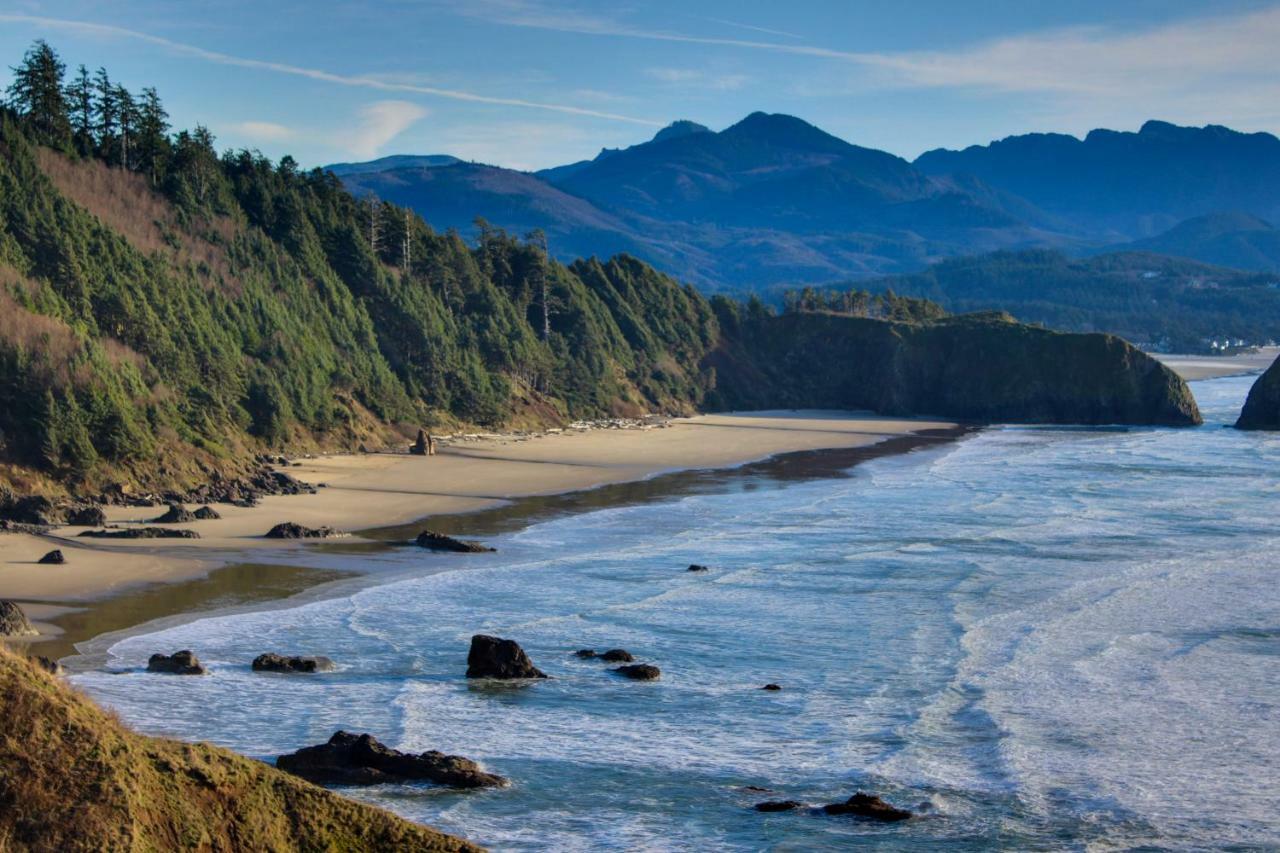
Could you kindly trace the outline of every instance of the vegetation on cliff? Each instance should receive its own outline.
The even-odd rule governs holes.
[[[1280,359],[1277,359],[1255,382],[1251,388],[1241,413],[1235,425],[1238,429],[1253,430],[1280,430]]]
[[[480,849],[464,841],[403,820],[381,809],[351,801],[263,764],[208,744],[191,744],[139,735],[38,667],[0,647],[0,705],[6,721],[0,733],[0,850],[37,850],[342,850],[471,851]]]

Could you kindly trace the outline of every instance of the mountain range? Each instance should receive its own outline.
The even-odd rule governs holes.
[[[1197,129],[1149,120],[1138,132],[1093,131],[1083,139],[1061,134],[1028,134],[958,151],[930,150],[912,162],[882,151],[853,145],[793,116],[756,113],[718,133],[691,121],[676,121],[648,141],[623,149],[606,149],[593,159],[530,173],[447,158],[402,156],[332,167],[350,189],[413,208],[435,227],[474,235],[476,217],[514,233],[543,229],[552,253],[564,259],[625,251],[708,290],[740,291],[796,282],[813,283],[912,272],[949,257],[1006,249],[1053,248],[1080,255],[1118,249],[1154,251],[1253,270],[1280,270],[1280,234],[1268,223],[1280,220],[1280,139],[1265,133],[1246,134],[1215,125]]]

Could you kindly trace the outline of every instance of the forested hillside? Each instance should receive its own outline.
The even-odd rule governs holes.
[[[252,151],[217,152],[206,128],[171,133],[161,99],[152,88],[136,95],[83,66],[68,80],[57,54],[41,41],[19,63],[0,119],[0,479],[27,491],[62,486],[82,491],[118,481],[154,487],[191,485],[245,464],[259,450],[396,444],[419,426],[549,424],[580,417],[689,412],[708,404],[733,408],[783,396],[755,381],[790,382],[790,377],[758,368],[777,355],[778,335],[762,350],[760,328],[807,328],[815,310],[882,315],[922,326],[939,321],[941,310],[909,300],[814,305],[803,293],[789,315],[779,318],[759,303],[709,302],[696,291],[627,256],[562,264],[548,259],[541,234],[519,238],[481,223],[475,244],[434,230],[408,209],[351,195],[331,172],[301,170],[289,156],[274,164]],[[804,340],[816,370],[853,377],[840,385],[915,381],[821,355],[820,345],[843,355],[844,342]],[[949,403],[912,392],[893,395],[899,414],[908,399],[933,414],[947,415]],[[810,402],[846,406],[877,398],[863,388],[844,397],[823,391]],[[1013,381],[979,359],[970,364],[991,387]],[[1073,417],[1069,399],[1053,415],[1068,420],[1096,420],[1098,411],[1084,406]],[[877,320],[849,332],[875,342]],[[1053,357],[1070,359],[1075,339],[1067,339]],[[872,347],[858,352],[871,361],[889,354]],[[1129,407],[1126,418],[1143,423],[1141,407]],[[1165,422],[1162,408],[1154,407],[1149,420]],[[975,325],[963,334],[981,337],[989,332]],[[717,370],[731,374],[717,391]]]

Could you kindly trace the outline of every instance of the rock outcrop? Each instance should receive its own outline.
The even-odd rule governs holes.
[[[154,654],[149,658],[147,670],[154,673],[181,675],[204,675],[207,671],[192,651],[188,650],[181,650],[170,655]]]
[[[831,815],[849,815],[884,822],[895,822],[910,819],[914,815],[909,811],[894,807],[878,797],[858,792],[844,802],[823,806],[823,811]]]
[[[711,570],[708,566],[700,564],[690,564],[687,569],[688,572],[707,572]]]
[[[183,538],[190,539],[200,539],[199,533],[190,530],[166,528],[149,526],[146,527],[112,528],[97,530],[90,530],[82,531],[79,535],[84,537],[118,539]]]
[[[769,683],[765,685],[760,689],[767,691],[779,691],[783,689],[779,684],[773,683]]]
[[[415,443],[411,446],[409,451],[411,455],[427,456],[429,449],[429,443],[427,434],[424,429],[419,429],[417,435]]]
[[[252,665],[253,671],[285,673],[312,673],[332,671],[335,667],[333,661],[327,657],[321,656],[285,656],[273,653],[265,653],[254,659]]]
[[[190,523],[196,520],[194,514],[181,505],[181,504],[169,504],[167,511],[157,518],[153,519],[151,523],[168,524]]]
[[[1248,430],[1280,430],[1280,359],[1278,359],[1253,383],[1241,413],[1235,424],[1237,429]]]
[[[472,639],[468,657],[467,678],[503,679],[514,679],[547,678],[546,674],[537,668],[516,641],[486,635],[475,635]]]
[[[294,753],[278,757],[275,764],[278,768],[318,784],[335,785],[366,785],[422,781],[458,788],[498,787],[508,783],[503,777],[483,771],[475,761],[458,756],[448,755],[435,751],[412,754],[389,748],[368,734],[355,735],[344,731],[337,731],[326,744],[304,748]]]
[[[758,803],[754,806],[755,810],[762,812],[779,812],[788,811],[803,808],[805,804],[794,800],[772,800]]]
[[[660,669],[656,666],[648,664],[631,664],[615,668],[613,671],[626,678],[634,680],[648,681],[660,679],[661,674]]]
[[[417,537],[415,541],[418,546],[431,550],[461,553],[480,553],[492,552],[496,550],[478,542],[458,539],[442,534],[430,531],[422,531]]]
[[[598,656],[600,659],[606,662],[629,663],[635,660],[634,656],[625,649],[615,648],[606,651]]]
[[[15,637],[36,635],[38,633],[31,625],[25,613],[19,605],[9,600],[0,600],[0,636]]]
[[[1202,423],[1200,414],[1187,384],[1163,364],[1114,335],[1061,333],[1016,322],[1009,315],[990,312],[919,322],[893,322],[835,314],[798,312],[754,320],[744,320],[704,362],[717,371],[717,388],[710,406],[723,409],[814,408],[868,409],[884,415],[920,415],[982,423],[1124,424],[1186,426]]]
[[[292,522],[285,522],[276,525],[265,534],[265,538],[282,539],[295,539],[328,538],[346,536],[344,532],[331,527],[325,526],[317,528],[311,528]]]
[[[66,563],[66,558],[61,550],[55,549],[42,556],[37,562],[38,564],[59,565]]]
[[[216,520],[221,518],[220,514],[210,506],[205,505],[196,509],[192,514],[195,519],[200,520]]]
[[[104,526],[107,520],[105,511],[100,506],[91,504],[73,507],[67,511],[67,524],[76,526],[97,527]]]

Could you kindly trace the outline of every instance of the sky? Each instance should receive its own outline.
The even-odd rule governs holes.
[[[757,110],[793,114],[851,142],[911,158],[935,147],[957,148],[1034,130],[1082,135],[1097,126],[1132,131],[1150,117],[1182,124],[1221,124],[1247,131],[1280,131],[1280,0],[1118,0],[945,2],[932,0],[680,0],[673,2],[550,0],[415,0],[164,2],[157,0],[0,0],[0,85],[34,39],[46,38],[69,66],[103,67],[130,88],[157,86],[177,128],[206,124],[224,147],[257,149],[274,159],[289,153],[306,167],[400,153],[443,153],[513,168],[537,169],[592,157],[601,149],[641,143],[674,119],[692,119],[719,131]]]

